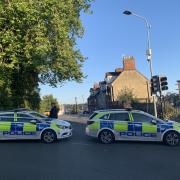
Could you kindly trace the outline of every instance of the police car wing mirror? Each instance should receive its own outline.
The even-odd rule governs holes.
[[[153,119],[151,121],[152,124],[156,125],[157,123],[157,121]]]
[[[38,122],[35,120],[31,120],[30,123],[35,124]]]

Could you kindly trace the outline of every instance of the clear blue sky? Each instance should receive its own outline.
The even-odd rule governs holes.
[[[46,86],[41,86],[41,95],[53,94],[61,103],[74,103],[76,96],[78,103],[85,101],[89,95],[89,90],[95,82],[98,82],[104,79],[105,72],[112,71],[118,67],[122,67],[122,56],[127,55],[135,56],[137,69],[149,78],[150,76],[149,65],[146,59],[145,51],[147,46],[147,40],[145,23],[137,17],[131,16],[126,16],[121,13],[125,10],[130,10],[138,14],[146,17],[152,26],[151,31],[151,44],[153,52],[153,62],[154,74],[162,74],[168,76],[169,87],[169,91],[177,92],[176,80],[180,80],[180,20],[179,22],[180,13],[179,9],[180,5],[180,0],[174,0],[170,1],[166,0],[108,0],[96,0],[92,5],[91,10],[92,8],[93,13],[92,15],[82,14],[81,18],[86,31],[85,32],[83,39],[78,40],[78,46],[84,56],[89,57],[84,64],[83,70],[84,74],[88,76],[82,84],[72,82],[68,82],[61,87],[53,88]]]

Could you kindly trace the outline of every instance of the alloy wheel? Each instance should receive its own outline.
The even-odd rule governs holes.
[[[102,131],[100,134],[100,138],[101,142],[105,144],[109,144],[113,142],[114,141],[114,137],[112,133],[109,131]]]
[[[171,146],[175,146],[179,144],[179,136],[176,132],[172,132],[168,134],[167,133],[166,140],[167,144]]]
[[[51,131],[45,131],[43,135],[43,139],[46,143],[50,143],[54,141],[55,139],[55,134]]]

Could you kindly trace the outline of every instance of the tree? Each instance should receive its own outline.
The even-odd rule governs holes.
[[[68,80],[69,81],[75,80],[73,81],[81,82],[84,76],[81,70],[85,58],[81,55],[80,51],[76,46],[76,42],[77,38],[81,38],[83,35],[83,29],[79,14],[83,11],[88,12],[92,0],[22,0],[5,0],[0,2],[0,90],[1,94],[7,94],[7,98],[13,99],[12,106],[15,107],[24,106],[27,101],[30,105],[32,102],[32,96],[37,96],[36,101],[37,102],[39,91],[38,87],[39,83],[46,84],[56,87],[58,83],[61,84]]]
[[[124,108],[126,108],[131,107],[132,103],[136,101],[135,97],[133,93],[133,90],[132,90],[128,88],[125,88],[121,90],[118,95],[117,100],[120,101]]]
[[[180,105],[180,95],[176,93],[170,93],[170,92],[166,94],[164,98],[165,101],[169,103],[173,106],[175,107],[179,107]]]
[[[53,97],[53,95],[47,95],[43,96],[41,101],[40,104],[40,112],[42,113],[48,111],[50,111],[51,107],[51,104],[54,103],[55,103],[58,109],[60,109],[60,106],[56,98]]]

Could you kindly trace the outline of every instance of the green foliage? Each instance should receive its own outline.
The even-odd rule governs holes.
[[[180,106],[180,95],[176,93],[169,93],[171,92],[167,93],[165,97],[164,98],[165,101],[170,103],[172,106],[176,107]]]
[[[123,104],[127,104],[127,106],[131,106],[132,103],[137,101],[136,100],[134,93],[133,95],[133,90],[132,90],[128,88],[124,88],[124,89],[120,91],[117,98],[118,100],[119,101]]]
[[[40,112],[42,113],[48,111],[50,111],[51,107],[51,104],[54,103],[55,103],[57,108],[60,108],[60,106],[56,98],[53,97],[53,95],[47,95],[43,96],[41,101],[40,104]]]
[[[176,119],[180,120],[180,119],[177,118],[180,118],[180,109],[179,108],[175,108],[172,106],[173,105],[168,102],[166,102],[165,105],[165,109],[164,118],[167,119]]]
[[[80,18],[81,11],[88,12],[92,0],[14,0],[5,0],[0,2],[0,95],[3,96],[6,94],[8,98],[13,98],[12,106],[15,107],[25,106],[26,105],[38,109],[39,95],[38,83],[47,84],[54,87],[67,81],[73,80],[79,82],[81,82],[84,76],[81,70],[85,58],[81,55],[80,51],[76,46],[76,42],[77,38],[82,38],[84,30]],[[16,98],[17,102],[13,102]],[[4,106],[2,103],[0,106]]]
[[[162,100],[163,102],[164,118],[167,119],[177,119],[179,117],[180,119],[180,98],[179,94],[174,93],[170,93],[170,92],[168,93],[164,96]],[[160,98],[158,103],[159,103],[160,106]]]
[[[6,3],[1,3],[0,20],[0,43],[1,41],[0,64],[2,64],[9,69],[17,70],[22,67],[35,69],[38,73],[40,82],[49,84],[53,86],[60,82],[71,80],[81,81],[83,76],[81,69],[84,59],[80,52],[76,47],[76,38],[82,37],[83,33],[82,25],[79,17],[81,10],[88,10],[90,0],[48,0],[23,0],[15,0],[6,5]]]

